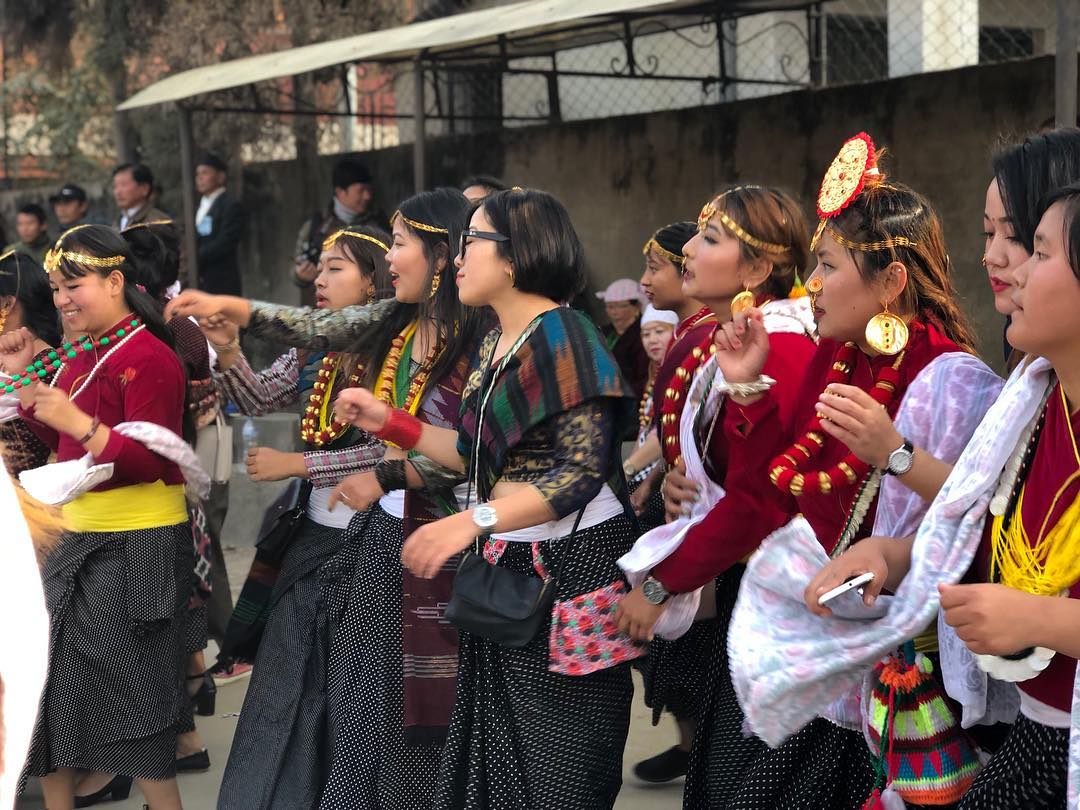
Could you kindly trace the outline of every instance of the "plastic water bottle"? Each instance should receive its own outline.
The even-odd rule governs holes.
[[[252,418],[248,416],[244,421],[241,433],[245,456],[250,449],[258,446],[258,430]]]

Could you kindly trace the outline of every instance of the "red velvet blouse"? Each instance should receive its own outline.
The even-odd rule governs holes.
[[[78,393],[73,402],[87,414],[98,417],[102,425],[111,427],[122,422],[143,421],[156,423],[181,436],[185,391],[185,376],[176,353],[144,328],[119,345],[94,372],[89,384]],[[95,458],[98,463],[114,463],[114,475],[110,480],[96,487],[94,491],[102,491],[123,486],[160,480],[167,484],[181,484],[185,481],[178,466],[155,453],[139,442],[112,431],[103,452]],[[71,436],[58,432],[34,419],[33,410],[20,409],[20,413],[41,440],[57,453],[57,462],[82,458],[87,451]],[[80,351],[75,358],[67,360],[58,377],[56,387],[70,395],[81,387],[106,350],[100,348],[91,352]]]
[[[1032,544],[1036,543],[1045,525],[1048,532],[1080,495],[1080,477],[1064,486],[1069,478],[1080,469],[1080,463],[1073,437],[1080,433],[1080,412],[1069,416],[1065,400],[1058,385],[1047,400],[1046,417],[1025,484],[1022,518],[1024,528]],[[1076,659],[1057,653],[1046,669],[1035,678],[1016,684],[1021,690],[1044,703],[1066,712],[1071,710],[1073,687],[1077,664]],[[991,526],[992,520],[988,518],[979,552],[979,573],[983,582],[988,579],[992,547]],[[1069,598],[1080,598],[1080,582],[1073,584],[1069,591]]]

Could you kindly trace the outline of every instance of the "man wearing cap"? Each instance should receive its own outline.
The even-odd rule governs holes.
[[[610,323],[601,330],[624,376],[639,396],[643,395],[648,376],[649,360],[642,344],[640,332],[640,320],[642,308],[642,298],[639,282],[624,277],[613,282],[603,291],[596,293],[597,297],[604,301],[606,313]]]
[[[51,246],[51,240],[47,232],[47,221],[44,209],[35,203],[28,203],[19,207],[16,214],[16,231],[19,237],[18,241],[5,247],[4,252],[14,250],[33,257],[40,265],[43,261],[44,255]]]
[[[202,195],[196,217],[198,277],[200,289],[213,294],[242,295],[242,285],[238,254],[239,245],[243,238],[246,225],[246,211],[226,190],[227,166],[221,158],[211,153],[206,153],[198,159],[195,170],[195,189]]]
[[[68,183],[61,187],[59,191],[48,198],[62,233],[71,228],[86,224],[93,224],[88,215],[88,202],[87,195],[84,189],[76,184]]]
[[[328,210],[316,212],[302,225],[297,238],[295,252],[294,282],[303,290],[302,294],[303,304],[314,305],[314,280],[318,272],[318,260],[325,238],[336,231],[350,225],[370,225],[389,231],[386,213],[374,206],[374,190],[373,179],[367,167],[355,157],[345,157],[338,161],[332,171],[333,197]]]

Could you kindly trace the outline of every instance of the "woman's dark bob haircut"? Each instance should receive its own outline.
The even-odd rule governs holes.
[[[585,268],[584,251],[577,233],[564,206],[551,193],[535,190],[510,189],[492,194],[476,205],[473,210],[482,209],[495,231],[508,237],[508,242],[496,242],[498,253],[512,263],[515,288],[523,292],[539,295],[560,303],[569,301],[581,292],[585,283]]]

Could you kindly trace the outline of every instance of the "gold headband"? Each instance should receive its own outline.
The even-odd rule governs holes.
[[[408,218],[398,209],[391,218],[391,223],[399,217],[412,228],[430,233],[449,235],[448,229],[430,225],[413,220]]]
[[[162,219],[160,220],[156,220],[137,223],[130,225],[122,230],[121,233],[125,233],[138,228],[165,225],[170,225],[174,224],[174,221],[170,219]]]
[[[337,231],[328,236],[322,244],[322,250],[325,251],[331,248],[341,237],[346,235],[367,241],[378,246],[385,252],[389,252],[389,247],[380,240],[367,234],[355,232],[345,228]]]
[[[723,225],[737,238],[744,243],[765,253],[776,254],[784,254],[789,252],[789,246],[766,242],[755,237],[750,234],[723,211],[719,210],[711,201],[703,207],[698,219],[698,230],[703,231],[713,217],[718,217]],[[721,199],[729,192],[725,192],[720,198]]]
[[[66,260],[76,264],[98,268],[113,268],[122,265],[126,259],[122,256],[104,257],[97,257],[72,251],[66,251],[62,249],[62,243],[70,234],[91,226],[88,223],[71,228],[62,234],[53,247],[45,255],[43,265],[47,273],[58,269],[62,260]]]
[[[811,242],[810,247],[811,252],[815,251],[822,234],[826,232],[840,245],[850,250],[864,252],[873,252],[892,249],[898,247],[917,247],[918,243],[904,236],[893,236],[876,242],[855,242],[844,236],[828,224],[827,220],[822,220],[819,225]]]
[[[654,237],[648,240],[645,244],[642,251],[643,255],[648,255],[650,250],[654,250],[669,261],[678,268],[683,266],[684,261],[684,257],[668,250],[661,246]]]

